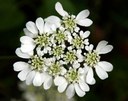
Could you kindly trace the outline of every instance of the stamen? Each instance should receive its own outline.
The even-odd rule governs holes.
[[[74,52],[67,52],[65,56],[65,60],[69,63],[70,62],[71,63],[76,60],[76,54],[75,56]]]
[[[75,17],[73,16],[68,16],[63,18],[63,23],[62,23],[66,29],[70,30],[72,32],[76,26]]]
[[[44,62],[43,58],[41,57],[39,57],[36,55],[32,57],[30,61],[29,59],[29,63],[31,64],[31,68],[35,70],[42,71],[43,70]]]
[[[36,39],[35,38],[35,43],[41,47],[44,47],[48,45],[49,43],[49,36],[48,36],[45,34],[41,35],[38,35]]]
[[[48,72],[50,73],[48,74],[54,75],[52,76],[59,75],[61,72],[61,66],[59,62],[55,62],[57,63],[53,63],[50,67]]]
[[[87,65],[92,67],[98,63],[100,59],[99,53],[98,55],[95,51],[92,52],[90,52],[86,54],[86,56],[85,61]]]
[[[74,83],[78,82],[79,78],[79,75],[77,70],[75,69],[68,69],[70,70],[66,73],[65,78],[67,79],[69,83]]]
[[[57,56],[61,56],[63,53],[63,48],[61,46],[57,46],[53,48],[53,55]]]
[[[83,41],[78,35],[76,38],[72,40],[73,44],[74,47],[78,48],[82,48],[83,43],[82,45]]]
[[[56,40],[59,44],[64,42],[66,40],[66,36],[64,32],[63,31],[59,31],[55,33],[55,42]]]

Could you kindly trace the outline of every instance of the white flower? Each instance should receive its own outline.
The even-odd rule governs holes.
[[[66,73],[66,69],[62,66],[64,64],[60,64],[62,63],[58,61],[56,62],[55,58],[52,58],[52,61],[48,67],[47,72],[46,70],[47,73],[46,78],[48,78],[44,80],[44,85],[43,83],[44,89],[48,90],[46,89],[48,89],[52,86],[53,78],[57,79],[55,78],[59,76],[57,75],[64,75]]]
[[[97,46],[95,50],[93,50],[93,45],[87,46],[85,47],[88,52],[89,53],[85,53],[84,67],[86,68],[84,68],[87,73],[86,80],[86,82],[90,84],[94,84],[95,82],[95,80],[93,76],[94,76],[93,72],[93,68],[94,68],[99,78],[102,79],[102,80],[107,78],[108,76],[107,72],[108,72],[112,71],[113,67],[111,63],[104,61],[100,61],[100,54],[105,54],[109,52],[113,49],[113,46],[111,45],[106,45],[109,43],[106,41],[100,41]]]
[[[73,64],[72,63],[78,59],[76,55],[76,51],[74,50],[71,50],[67,51],[64,55],[64,60],[67,64],[69,63]]]
[[[65,75],[66,76],[59,76],[55,78],[54,82],[57,87],[58,85],[58,91],[61,93],[65,91],[66,88],[66,94],[68,98],[72,98],[74,96],[75,92],[76,92],[78,96],[82,97],[87,93],[85,92],[89,91],[89,86],[85,83],[84,78],[84,70],[81,68],[78,69],[78,70],[75,68],[71,68],[70,66],[70,68]]]
[[[55,5],[55,8],[56,10],[63,18],[62,17],[63,21],[62,19],[65,28],[70,30],[72,33],[72,29],[73,31],[77,26],[77,24],[81,26],[85,26],[86,27],[90,26],[92,23],[92,21],[91,20],[86,17],[88,17],[90,13],[89,10],[84,10],[79,13],[76,17],[73,15],[69,15],[63,8],[61,4],[62,3],[57,2]]]
[[[85,45],[88,45],[89,44],[88,39],[85,39],[90,35],[90,31],[84,31],[86,32],[80,31],[80,35],[76,34],[78,33],[73,33],[74,38],[72,39],[70,43],[72,44],[74,48],[79,49],[83,49]]]
[[[46,78],[46,74],[45,72],[47,68],[47,64],[45,63],[48,63],[49,60],[45,58],[43,58],[40,56],[31,54],[30,56],[30,54],[22,53],[22,51],[20,49],[19,47],[16,51],[16,54],[21,57],[24,58],[29,59],[29,61],[27,62],[23,62],[21,61],[14,63],[13,67],[14,65],[14,71],[17,71],[21,73],[18,74],[18,78],[22,81],[26,81],[26,84],[30,85],[32,82],[34,86],[41,86],[45,79],[48,79]]]
[[[81,30],[79,26],[87,27],[91,25],[93,21],[86,17],[88,17],[90,13],[89,10],[84,10],[80,12],[77,16],[71,14],[64,10],[61,4],[62,3],[56,2],[55,7],[56,11],[62,16],[62,19],[56,16],[50,16],[44,19],[40,17],[35,20],[37,21],[34,22],[30,21],[26,23],[26,28],[24,28],[24,31],[25,35],[20,38],[21,46],[21,47],[16,49],[16,54],[20,57],[27,60],[28,58],[28,62],[19,61],[15,63],[14,64],[14,71],[15,71],[19,72],[18,77],[21,81],[25,81],[27,85],[33,84],[35,86],[39,86],[43,85],[44,89],[47,90],[52,86],[53,82],[57,87],[58,91],[61,93],[65,91],[68,98],[72,98],[74,95],[76,91],[77,96],[83,97],[89,89],[88,83],[89,84],[95,84],[96,81],[95,81],[93,69],[95,69],[96,73],[101,80],[106,79],[108,76],[107,72],[108,72],[112,71],[113,67],[111,63],[104,61],[100,61],[100,56],[101,54],[105,54],[109,52],[113,49],[113,45],[108,45],[107,46],[108,42],[104,41],[99,42],[95,50],[93,45],[89,43],[88,35],[89,36],[90,35],[90,31],[86,30],[86,31]]]
[[[66,40],[67,42],[68,38],[68,35],[69,33],[63,29],[60,29],[60,28],[56,30],[53,34],[54,35],[52,35],[54,40],[53,41],[55,44],[57,42],[59,44],[64,44]]]
[[[38,18],[37,19],[35,23],[31,21],[27,22],[26,24],[26,28],[24,28],[24,30],[25,36],[23,36],[20,38],[21,44],[21,51],[25,53],[30,53],[28,52],[33,51],[36,46],[40,47],[44,47],[44,51],[47,51],[47,48],[51,45],[50,40],[51,40],[50,37],[51,30],[48,24],[44,22],[44,20],[40,17]]]

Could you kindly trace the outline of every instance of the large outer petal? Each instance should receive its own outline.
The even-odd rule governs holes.
[[[80,20],[84,19],[89,16],[90,13],[89,10],[85,10],[81,11],[76,17],[76,20]]]
[[[60,27],[61,23],[60,17],[59,19],[57,16],[50,16],[45,19],[46,23],[47,23],[51,25],[55,25],[56,27]]]
[[[91,89],[89,87],[84,81],[80,80],[79,83],[80,88],[84,91],[89,91]]]
[[[113,70],[113,65],[110,63],[105,61],[101,61],[97,64],[105,70],[105,71],[109,72]]]
[[[62,93],[63,92],[64,92],[68,84],[67,80],[66,82],[65,82],[61,85],[58,86],[58,92]]]
[[[34,50],[35,46],[34,44],[21,44],[21,48],[20,48],[23,53],[28,53]]]
[[[97,74],[100,79],[104,80],[104,79],[108,78],[108,75],[106,71],[99,66],[97,65],[96,64],[95,69]]]
[[[17,62],[13,64],[14,70],[15,71],[21,71],[29,67],[29,64],[25,62],[20,61],[18,62]]]
[[[51,30],[51,29],[48,23],[45,23],[44,26],[44,33],[52,33],[50,32]]]
[[[38,35],[31,33],[33,32],[31,32],[26,28],[23,29],[23,30],[26,36],[28,36],[32,38],[34,38]]]
[[[26,84],[29,85],[32,83],[36,73],[35,71],[32,71],[27,75],[26,80]]]
[[[95,80],[93,76],[94,76],[93,71],[94,70],[90,67],[87,73],[86,80],[87,83],[90,84],[95,84]]]
[[[30,37],[26,36],[22,36],[20,39],[21,43],[22,43],[21,46],[21,51],[26,53],[27,52],[33,51],[33,50],[35,47],[34,40]]]
[[[42,34],[44,31],[44,21],[40,16],[38,19],[37,17],[36,24],[36,25],[38,29],[40,34]]]
[[[103,40],[104,41],[100,41],[97,46],[96,49],[96,50],[98,53],[99,54],[105,54],[109,52],[113,49],[113,46],[112,45],[108,45],[107,46],[108,42]]]
[[[32,33],[37,35],[38,34],[38,30],[34,22],[30,21],[26,23],[26,27],[31,33],[32,31]]]
[[[55,4],[55,8],[58,13],[62,16],[67,16],[68,14],[63,8],[60,2],[58,2]]]
[[[87,18],[86,19],[78,20],[76,22],[78,25],[86,27],[90,26],[93,22],[91,22],[93,21]]]
[[[72,84],[70,84],[67,89],[66,92],[66,94],[69,99],[73,97],[75,93],[74,85]]]
[[[76,82],[74,85],[75,86],[75,90],[78,96],[83,97],[85,94],[84,90],[83,92],[82,90]]]
[[[45,90],[49,89],[51,87],[52,83],[52,77],[51,76],[47,74],[46,78],[44,82],[44,85],[43,86]]]
[[[33,85],[36,86],[41,86],[42,84],[43,83],[41,77],[42,79],[41,74],[40,72],[36,72],[35,76],[33,80]]]
[[[54,84],[57,86],[59,86],[63,84],[65,82],[66,82],[65,78],[60,76],[56,76],[54,80]]]
[[[31,37],[27,36],[23,36],[20,38],[20,42],[24,44],[29,44],[34,43],[34,41]]]
[[[22,81],[25,81],[28,74],[31,70],[29,67],[23,70],[18,74],[18,78]]]
[[[18,57],[19,55],[19,57],[28,59],[33,55],[33,51],[28,53],[23,53],[20,48],[17,48],[15,52]]]

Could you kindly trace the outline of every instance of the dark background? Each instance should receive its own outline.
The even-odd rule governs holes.
[[[93,25],[88,29],[91,31],[90,42],[96,45],[100,40],[106,40],[111,44],[114,46],[114,50],[110,53],[103,56],[102,59],[106,61],[108,61],[112,63],[114,67],[114,70],[110,73],[109,74],[109,78],[103,81],[96,77],[97,82],[96,85],[90,86],[90,92],[89,92],[82,98],[80,98],[76,96],[77,101],[128,101],[128,1],[126,0],[29,0],[0,0],[0,101],[10,101],[11,98],[20,98],[23,92],[19,91],[17,86],[18,86],[19,79],[17,77],[17,73],[13,71],[13,63],[21,59],[15,55],[15,49],[20,46],[20,42],[19,39],[23,34],[23,28],[24,28],[27,21],[35,21],[37,17],[41,17],[45,18],[53,14],[58,16],[54,8],[55,3],[59,1],[61,2],[65,10],[73,14],[77,15],[80,11],[85,9],[89,9],[91,14],[90,14],[89,18],[93,20]]]

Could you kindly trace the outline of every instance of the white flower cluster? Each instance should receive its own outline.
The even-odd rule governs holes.
[[[58,91],[61,93],[65,91],[68,98],[74,97],[75,91],[78,96],[83,97],[89,90],[89,85],[95,84],[95,80],[93,70],[95,70],[99,78],[103,80],[107,78],[108,76],[107,72],[108,72],[112,71],[113,67],[111,63],[104,61],[100,61],[100,56],[101,54],[105,54],[109,52],[113,49],[113,45],[106,45],[109,43],[105,41],[100,41],[97,46],[96,49],[93,49],[93,45],[89,43],[89,41],[88,37],[90,33],[90,31],[84,31],[80,29],[80,26],[87,27],[91,25],[92,21],[86,17],[90,16],[89,15],[89,11],[88,10],[84,10],[80,12],[77,16],[67,13],[59,2],[58,1],[55,5],[56,12],[57,11],[62,17],[62,19],[56,16],[50,16],[44,19],[40,17],[35,20],[37,21],[34,22],[30,21],[26,23],[26,28],[24,28],[24,31],[25,35],[20,38],[21,46],[22,47],[17,48],[16,51],[17,56],[22,57],[20,58],[28,59],[28,62],[23,62],[21,61],[14,63],[14,70],[19,72],[18,77],[21,81],[26,81],[27,86],[28,85],[32,84],[35,86],[39,86],[43,85],[44,89],[48,89],[52,86],[53,82],[55,86],[57,86]]]

